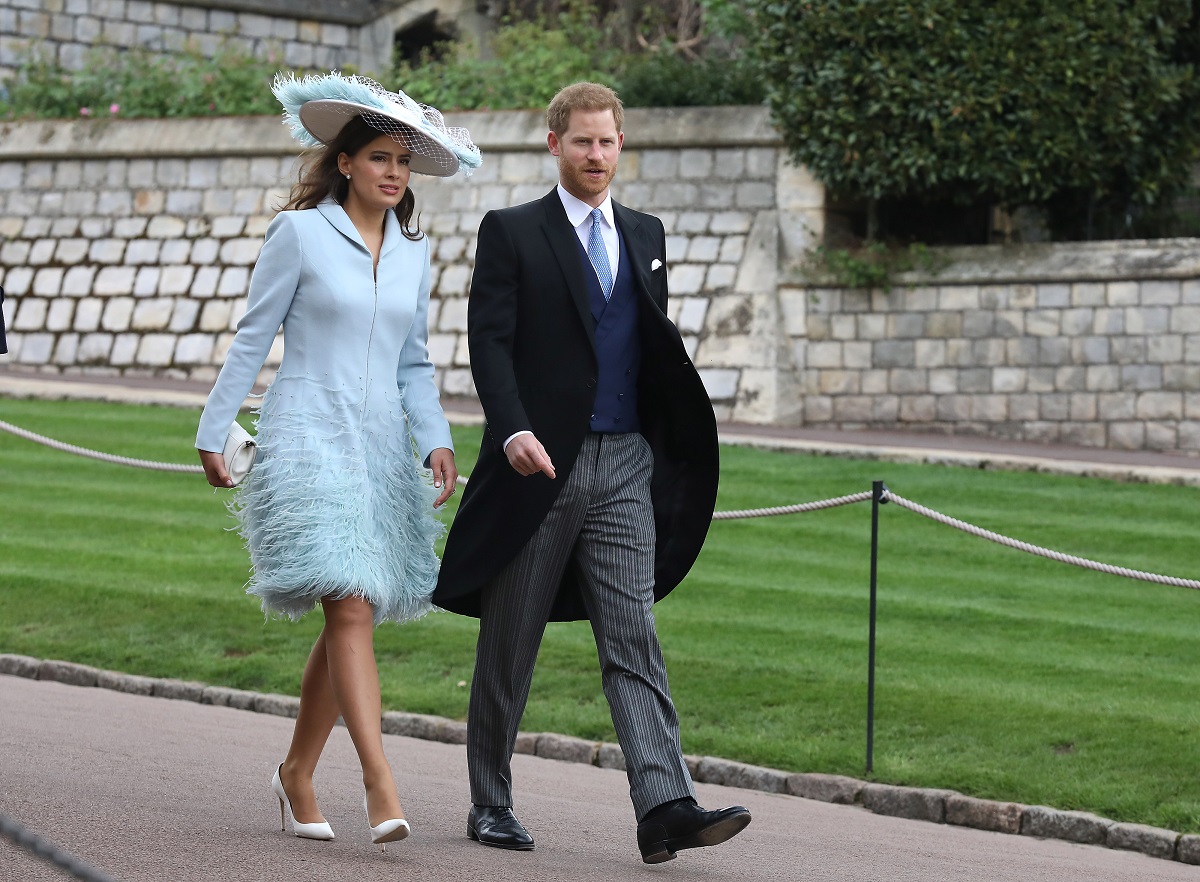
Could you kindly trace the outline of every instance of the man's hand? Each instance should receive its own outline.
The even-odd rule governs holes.
[[[434,503],[434,508],[438,508],[448,500],[455,490],[458,477],[453,451],[447,448],[437,448],[429,455],[430,465],[433,472],[435,488],[442,488],[442,492]]]
[[[512,467],[523,476],[527,476],[540,472],[545,474],[551,479],[555,479],[555,471],[552,463],[547,453],[542,445],[533,434],[521,434],[511,440],[505,448],[505,453]]]

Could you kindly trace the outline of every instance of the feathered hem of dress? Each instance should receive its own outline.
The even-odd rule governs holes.
[[[254,568],[245,591],[260,598],[264,614],[299,619],[325,599],[361,598],[373,606],[374,623],[412,621],[439,609],[430,602],[440,565],[433,546],[446,528],[433,514],[432,504],[437,495],[428,470],[419,467],[399,401],[369,425],[350,429],[325,394],[306,394],[302,383],[267,391],[257,415],[258,456],[251,472],[228,503]]]

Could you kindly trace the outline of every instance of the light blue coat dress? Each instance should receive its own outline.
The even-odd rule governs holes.
[[[419,467],[436,447],[453,448],[427,351],[427,320],[430,290],[429,238],[406,239],[393,212],[388,212],[378,268],[343,207],[329,200],[313,209],[281,212],[271,222],[250,282],[247,308],[201,417],[195,443],[200,450],[221,451],[227,430],[255,381],[282,324],[285,349],[280,367],[264,396],[257,420],[258,455],[252,472],[238,488],[230,504],[251,556],[253,574],[246,591],[261,598],[264,611],[299,618],[324,597],[361,596],[373,605],[376,623],[414,619],[428,612],[439,565],[432,546],[443,528],[431,509],[436,494],[427,471]]]

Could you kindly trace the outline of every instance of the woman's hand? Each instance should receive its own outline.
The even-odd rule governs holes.
[[[458,474],[455,463],[453,451],[447,448],[437,448],[429,455],[430,465],[433,472],[435,488],[441,488],[442,492],[434,503],[434,508],[438,508],[446,502],[454,492],[457,484]]]
[[[223,455],[218,452],[199,450],[199,455],[207,479],[211,486],[222,488],[231,488],[235,486],[225,466]]]

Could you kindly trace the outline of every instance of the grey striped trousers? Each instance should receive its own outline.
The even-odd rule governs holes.
[[[547,517],[524,548],[484,591],[475,667],[470,696],[467,752],[472,798],[475,805],[512,806],[511,755],[528,696],[535,660],[564,567],[577,566],[599,655],[603,688],[626,763],[631,797],[638,820],[657,805],[695,793],[680,747],[677,716],[669,693],[666,672],[652,613],[655,530],[650,492],[653,457],[647,441],[638,433],[609,435],[592,433],[586,436],[578,458]]]

